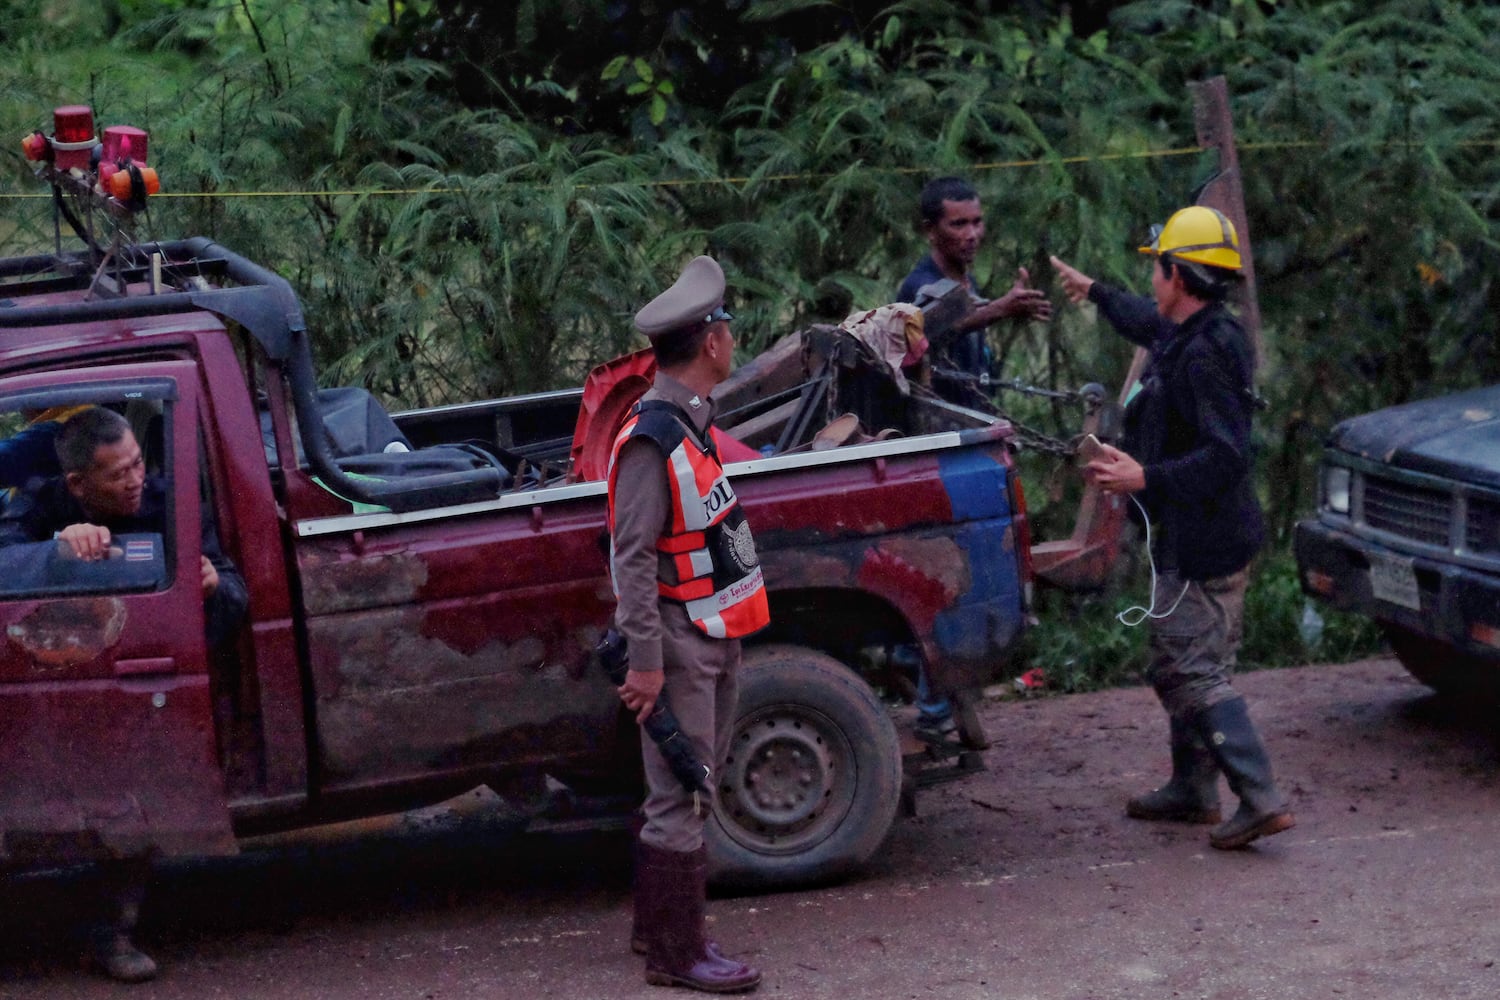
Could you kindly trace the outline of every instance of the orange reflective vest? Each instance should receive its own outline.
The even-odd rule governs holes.
[[[641,435],[653,441],[665,458],[672,510],[670,528],[658,538],[658,592],[662,598],[682,604],[695,625],[711,638],[741,638],[769,624],[769,610],[761,570],[748,523],[720,463],[711,439],[700,441],[689,429],[688,416],[672,403],[656,400],[639,403],[613,442],[609,468],[608,523],[613,538],[618,453],[628,439]]]

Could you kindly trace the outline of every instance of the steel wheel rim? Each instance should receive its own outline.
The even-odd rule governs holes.
[[[784,704],[764,707],[741,720],[735,728],[718,791],[717,814],[727,836],[743,846],[762,854],[796,854],[827,838],[841,824],[853,801],[857,775],[854,749],[840,728],[828,716],[804,706]]]

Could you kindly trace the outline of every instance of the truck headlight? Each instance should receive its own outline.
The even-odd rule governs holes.
[[[1350,511],[1350,491],[1352,475],[1351,469],[1345,466],[1333,465],[1325,465],[1323,472],[1323,482],[1324,502],[1329,511],[1347,515]]]

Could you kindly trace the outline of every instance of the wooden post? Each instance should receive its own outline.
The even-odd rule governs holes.
[[[1190,85],[1194,103],[1194,118],[1198,145],[1216,149],[1218,154],[1218,171],[1199,193],[1196,203],[1216,209],[1228,217],[1235,227],[1239,242],[1244,279],[1234,296],[1241,320],[1249,336],[1258,369],[1262,359],[1261,321],[1258,300],[1251,236],[1245,209],[1241,175],[1225,77],[1219,76]]]

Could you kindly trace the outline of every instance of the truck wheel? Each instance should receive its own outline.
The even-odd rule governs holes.
[[[845,665],[826,655],[800,646],[770,645],[746,650],[742,668],[737,716],[726,761],[719,775],[716,807],[705,827],[711,878],[717,885],[742,889],[776,887],[833,879],[849,873],[875,853],[891,827],[899,803],[902,765],[898,737],[889,715],[868,685]]]
[[[1478,697],[1491,700],[1500,700],[1500,663],[1457,650],[1449,645],[1394,625],[1383,625],[1385,636],[1400,663],[1415,679],[1444,696]]]

